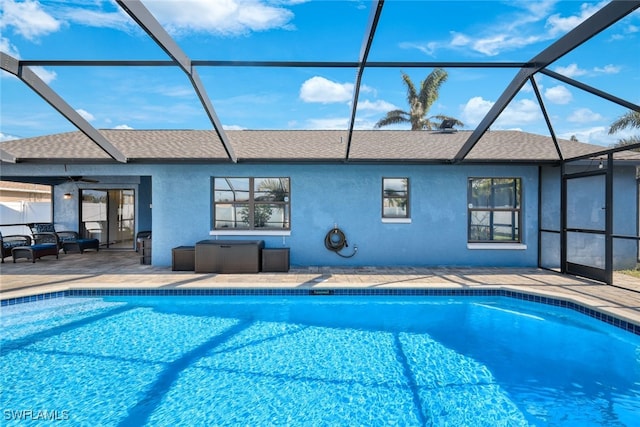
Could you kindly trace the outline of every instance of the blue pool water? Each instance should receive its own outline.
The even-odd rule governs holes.
[[[1,308],[0,394],[2,425],[179,426],[245,425],[362,426],[394,425],[405,426],[640,426],[640,337],[570,310],[501,297],[255,297],[158,297],[59,298]]]

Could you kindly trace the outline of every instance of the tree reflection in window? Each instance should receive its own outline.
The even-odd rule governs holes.
[[[470,178],[468,186],[468,216],[469,220],[468,237],[468,242],[521,242],[521,178]]]
[[[289,178],[258,178],[249,177],[245,178],[213,178],[214,194],[214,229],[290,229],[289,219],[290,215]]]
[[[383,178],[382,207],[382,214],[383,218],[409,218],[409,182],[408,178]]]

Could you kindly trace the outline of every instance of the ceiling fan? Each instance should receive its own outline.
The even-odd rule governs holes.
[[[77,182],[94,183],[98,183],[99,181],[94,179],[86,178],[82,176],[69,176],[67,182]]]

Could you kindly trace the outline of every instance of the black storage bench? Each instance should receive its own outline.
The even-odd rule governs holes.
[[[195,273],[260,273],[262,251],[264,244],[263,240],[252,241],[234,240],[204,240],[196,243],[195,248]]]
[[[195,246],[181,246],[172,249],[172,271],[195,271]]]
[[[290,248],[264,248],[262,251],[262,272],[288,272],[290,267]]]

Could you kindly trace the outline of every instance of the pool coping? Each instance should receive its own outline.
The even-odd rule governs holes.
[[[529,291],[513,290],[506,287],[495,287],[479,289],[431,288],[382,288],[370,289],[337,287],[315,288],[261,288],[185,288],[179,289],[171,288],[167,289],[151,288],[73,288],[24,296],[13,297],[0,300],[0,306],[4,307],[51,299],[69,297],[149,296],[326,296],[457,296],[466,297],[485,296],[505,297],[564,308],[572,310],[606,323],[623,330],[640,336],[640,324],[617,314],[610,313],[605,309],[596,309],[583,302],[579,302],[570,297],[544,294]]]

